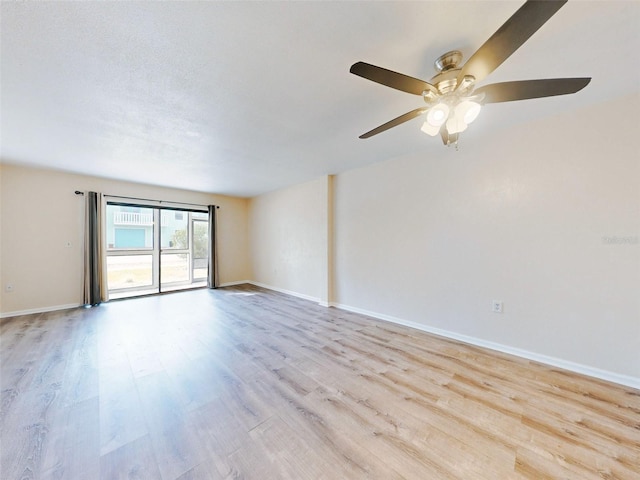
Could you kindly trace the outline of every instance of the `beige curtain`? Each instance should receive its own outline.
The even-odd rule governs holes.
[[[108,300],[107,274],[106,267],[106,248],[105,227],[106,201],[102,193],[92,192],[85,192],[85,231],[84,260],[84,292],[83,301],[84,305],[97,305]]]
[[[214,289],[219,287],[218,259],[217,238],[217,206],[213,205],[208,205],[209,221],[208,232],[209,242],[208,271],[207,284],[208,288]]]

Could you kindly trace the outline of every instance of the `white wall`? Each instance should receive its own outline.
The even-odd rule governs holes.
[[[479,146],[464,143],[459,153],[445,147],[440,157],[412,156],[341,174],[335,178],[335,302],[342,306],[488,343],[495,344],[640,380],[640,195],[639,100],[637,96],[583,110],[579,115],[564,115],[494,133],[491,141]],[[493,299],[504,301],[504,314],[489,311]],[[613,111],[622,121],[605,122]]]
[[[251,200],[249,206],[249,232],[250,256],[253,271],[252,280],[256,283],[324,303],[328,303],[329,287],[329,200],[331,177],[323,177],[316,180],[256,197]]]
[[[105,194],[200,204],[219,204],[219,267],[221,283],[246,280],[249,276],[247,233],[247,200],[196,192],[163,188],[39,169],[0,165],[0,279],[0,313],[4,316],[17,312],[44,310],[69,305],[79,305],[82,300],[83,227],[84,213],[83,197],[74,194],[75,189],[99,191]],[[8,294],[4,288],[10,282],[15,290]],[[72,245],[70,249],[66,247],[68,240]]]

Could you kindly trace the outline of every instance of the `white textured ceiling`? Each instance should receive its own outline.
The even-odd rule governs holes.
[[[522,5],[521,1],[329,2],[1,2],[1,157],[2,162],[47,167],[78,173],[230,195],[249,196],[415,152],[437,159],[451,154],[440,139],[421,134],[419,118],[364,141],[358,135],[423,104],[421,98],[375,84],[349,73],[350,65],[360,60],[427,80],[434,74],[433,59],[449,50],[460,49],[467,58]],[[611,98],[640,92],[640,1],[570,1],[484,82],[561,77],[593,76],[591,84],[575,95],[486,106],[477,121],[461,137],[461,148],[471,149],[482,141],[497,141],[492,132],[507,129],[510,125],[581,108]]]

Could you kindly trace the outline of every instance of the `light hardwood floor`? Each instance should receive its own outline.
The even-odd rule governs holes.
[[[2,403],[0,417],[1,479],[260,479],[332,479],[636,479],[640,478],[640,391],[634,390],[433,336],[418,331],[254,287],[242,286],[215,290],[202,290],[116,302],[90,309],[79,309],[11,318],[0,325]]]

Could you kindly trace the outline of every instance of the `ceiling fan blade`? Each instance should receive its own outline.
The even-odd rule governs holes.
[[[468,60],[462,68],[458,76],[458,84],[465,75],[471,75],[475,77],[476,81],[480,81],[492,72],[523,44],[545,23],[565,4],[567,0],[529,0],[516,11]]]
[[[412,119],[419,116],[428,110],[428,107],[422,107],[404,114],[374,129],[361,135],[359,138],[364,139],[368,138],[375,135],[387,130],[391,128],[399,125]]]
[[[437,89],[432,85],[427,82],[399,73],[380,67],[363,62],[357,62],[350,67],[350,72],[356,75],[383,85],[409,93],[417,95],[422,95],[425,90],[431,91],[437,94]]]
[[[487,85],[474,90],[474,94],[485,94],[482,103],[496,103],[546,97],[576,93],[585,87],[592,79],[587,77],[585,78],[574,78],[544,79],[506,82]]]

